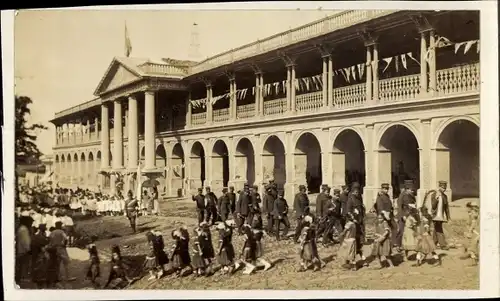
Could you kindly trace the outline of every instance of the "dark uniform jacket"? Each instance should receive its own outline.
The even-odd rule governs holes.
[[[251,203],[250,195],[245,194],[247,193],[242,192],[239,197],[236,206],[236,212],[244,216],[246,216],[248,215],[250,211]]]
[[[331,204],[330,200],[330,196],[325,193],[322,192],[318,194],[316,201],[316,214],[319,219],[327,214],[327,207],[329,203]]]
[[[377,196],[374,208],[377,213],[377,215],[384,211],[391,213],[393,212],[393,207],[392,202],[388,194],[380,192],[379,192]]]
[[[260,212],[260,208],[261,198],[259,193],[257,192],[252,192],[250,195],[251,200],[252,212]]]
[[[192,196],[192,200],[196,202],[197,209],[205,209],[205,196],[202,194],[197,194],[199,195]]]
[[[288,205],[286,199],[282,198],[277,198],[274,202],[273,206],[272,215],[276,218],[282,217],[287,215],[288,211]]]
[[[364,218],[365,214],[364,205],[361,197],[360,196],[356,196],[352,194],[349,194],[346,206],[347,207],[346,211],[354,214],[355,209],[359,210],[358,211],[358,222],[362,222]]]
[[[217,207],[220,214],[224,215],[229,213],[231,209],[231,206],[229,197],[227,194],[223,194],[218,200],[218,202]]]
[[[205,199],[207,199],[207,202],[206,207],[209,208],[215,208],[217,205],[217,199],[216,195],[212,192],[210,192],[205,195]]]
[[[274,206],[275,198],[272,193],[266,193],[263,198],[262,205],[263,203],[262,209],[263,213],[272,213],[274,209]]]
[[[294,209],[296,213],[296,218],[299,218],[309,213],[309,200],[307,194],[300,192],[295,195],[294,204]]]
[[[443,215],[444,217],[445,215],[448,220],[450,219],[450,215],[448,199],[446,194],[440,192],[440,191],[436,191],[431,194],[431,214],[434,219],[437,215],[438,205],[438,197],[440,193],[442,198],[442,203]]]
[[[340,194],[341,212],[342,215],[345,216],[346,216],[348,211],[347,210],[348,193],[347,193],[344,192]]]
[[[409,204],[416,204],[416,200],[414,196],[410,193],[405,191],[400,194],[397,201],[397,208],[398,212],[397,214],[400,219],[404,216],[404,212],[408,207],[409,209]]]
[[[233,192],[228,192],[227,195],[229,199],[230,203],[231,212],[235,212],[236,204],[236,194]]]

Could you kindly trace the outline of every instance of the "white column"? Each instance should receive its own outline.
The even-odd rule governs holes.
[[[291,69],[288,65],[287,68],[287,79],[286,92],[287,108],[287,112],[290,112],[291,110],[291,94],[293,83],[292,85],[291,78]]]
[[[259,116],[261,110],[263,110],[260,107],[260,91],[259,93],[260,87],[260,75],[261,74],[257,73],[254,75],[256,76],[255,89],[255,116]]]
[[[366,49],[366,101],[369,105],[373,103],[372,84],[372,64],[371,51],[370,46],[367,46]]]
[[[114,136],[113,153],[113,161],[112,161],[114,169],[119,169],[123,167],[123,136],[122,129],[123,131],[122,112],[122,106],[120,100],[114,100],[114,125],[113,132]]]
[[[206,88],[207,88],[207,97],[206,110],[206,114],[207,124],[211,124],[213,121],[213,116],[212,97],[212,88],[211,84],[208,84]]]
[[[436,55],[435,40],[434,31],[430,31],[430,38],[429,45],[430,49],[429,62],[429,89],[432,95],[435,95],[437,91],[436,80]]]
[[[145,91],[145,132],[144,136],[145,146],[145,169],[154,169],[156,164],[155,137],[155,91]]]
[[[372,69],[373,75],[373,102],[377,104],[379,97],[379,85],[378,66],[378,48],[377,44],[374,44],[373,47],[373,71]]]
[[[94,139],[99,139],[99,123],[98,118],[95,118],[94,122],[95,126],[94,130],[95,132],[95,136],[96,138]]]
[[[296,81],[296,76],[295,65],[292,65],[291,68],[291,107],[291,111],[294,112],[296,111],[296,96],[295,98],[296,91],[295,87]]]
[[[139,146],[138,135],[138,119],[137,98],[133,95],[128,96],[128,168],[133,169],[137,168],[138,160],[138,150]]]
[[[421,88],[420,93],[422,95],[426,95],[428,91],[428,82],[427,67],[427,63],[421,63],[420,66],[420,84]],[[420,62],[426,62],[427,48],[426,36],[426,32],[421,32],[421,43],[420,58]]]
[[[186,101],[186,124],[187,128],[190,128],[192,125],[192,113],[191,96],[191,92],[189,92]]]
[[[331,106],[333,105],[333,66],[332,55],[328,56],[328,67],[327,82],[328,80],[327,86],[328,84],[327,99],[328,105]]]
[[[109,155],[110,150],[109,131],[109,109],[107,104],[105,103],[104,102],[101,106],[101,126],[102,130],[101,135],[101,168],[106,169],[104,168],[109,168],[109,162],[110,164]]]
[[[264,80],[263,73],[260,73],[259,76],[259,93],[259,112],[260,116],[263,116],[264,114],[264,96],[263,92],[264,88]]]
[[[235,120],[237,119],[237,94],[236,96],[237,86],[236,79],[234,78],[231,79],[230,84],[232,87],[233,94],[231,100],[230,98],[231,103],[232,115],[232,119]]]
[[[432,189],[431,176],[431,151],[430,147],[431,143],[431,119],[426,119],[421,121],[420,126],[420,131],[421,135],[419,153],[419,188],[417,192],[418,202],[419,207],[423,202],[423,198],[425,194],[428,190]]]
[[[325,56],[323,57],[323,61],[322,68],[323,66],[322,79],[322,91],[323,105],[324,107],[328,106],[328,76],[328,66],[327,57]]]

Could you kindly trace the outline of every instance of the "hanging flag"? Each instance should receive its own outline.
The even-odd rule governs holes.
[[[410,59],[411,59],[416,62],[416,63],[420,65],[420,64],[413,56],[412,52],[408,52],[406,55],[410,57]]]
[[[365,64],[361,64],[363,63],[357,65],[358,72],[359,78],[360,79],[362,79],[364,74],[364,72]]]
[[[275,93],[278,94],[279,90],[279,84],[280,83],[276,82],[274,83],[273,84],[273,85],[275,89]]]
[[[477,53],[481,52],[480,51],[480,40],[477,40]]]
[[[354,64],[351,68],[351,71],[350,71],[352,75],[353,79],[354,80],[356,81],[357,80],[356,77],[356,67]]]
[[[252,87],[252,95],[255,95],[255,88],[257,87]]]
[[[394,57],[395,61],[395,68],[396,72],[399,72],[399,56],[396,56]]]
[[[298,79],[295,79],[294,84],[296,92],[297,91],[301,90],[300,89],[299,83]]]
[[[267,92],[269,96],[271,93],[271,84],[267,84]]]
[[[323,88],[323,85],[322,76],[318,75],[314,78],[316,78],[316,87],[318,90]]]
[[[305,80],[306,90],[309,91],[310,91],[311,80],[313,79],[309,78],[306,78]]]
[[[459,49],[465,42],[459,42],[461,43],[457,43],[454,45],[455,53],[456,55]]]
[[[345,72],[345,70],[341,69],[339,69],[339,72],[343,75],[346,82],[350,82],[349,81]]]
[[[466,42],[466,44],[464,50],[464,54],[466,54],[471,47],[476,41],[470,41]]]
[[[407,67],[406,54],[401,54],[401,61],[404,68],[407,69]]]
[[[131,41],[129,35],[127,25],[125,21],[125,56],[128,57],[130,56],[132,49]]]
[[[386,66],[383,70],[382,73],[384,73],[389,66],[393,59],[392,57],[388,58],[384,58],[383,61],[385,61],[387,65]]]
[[[346,78],[346,79],[349,84],[350,80],[350,67],[346,67],[348,68],[343,68]]]
[[[448,39],[445,37],[441,36],[436,40],[435,45],[436,48],[440,48],[452,45],[453,43]]]
[[[248,89],[249,88],[245,88],[244,90],[243,88],[242,95],[242,99],[245,99]]]

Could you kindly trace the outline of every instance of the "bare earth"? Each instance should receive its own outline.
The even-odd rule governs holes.
[[[302,273],[298,272],[298,246],[288,241],[277,242],[272,238],[266,237],[264,241],[265,256],[274,266],[266,272],[259,270],[251,275],[243,275],[241,270],[230,276],[223,276],[218,273],[210,277],[195,278],[191,275],[181,278],[174,278],[168,275],[159,280],[151,282],[144,277],[133,284],[129,289],[305,289],[346,290],[365,289],[372,290],[399,289],[403,290],[412,289],[479,289],[479,267],[470,265],[469,261],[460,260],[462,239],[466,224],[463,206],[451,206],[453,221],[447,224],[445,230],[449,241],[458,247],[447,251],[438,251],[442,254],[443,264],[440,268],[427,264],[420,267],[413,267],[414,261],[400,263],[398,259],[394,260],[397,265],[394,269],[377,270],[377,261],[367,268],[362,268],[355,272],[343,270],[335,259],[336,246],[328,248],[320,248],[320,256],[328,264],[319,272],[306,271]],[[196,222],[193,202],[169,200],[162,202],[162,216],[154,216],[139,217],[138,222],[139,233],[132,234],[125,217],[103,217],[77,222],[77,231],[90,235],[99,235],[99,240],[96,244],[99,250],[101,259],[101,284],[105,283],[109,270],[108,264],[110,247],[114,244],[120,244],[123,254],[131,264],[136,275],[144,275],[141,269],[144,256],[148,249],[145,232],[152,229],[162,230],[168,252],[171,245],[170,232],[184,224],[191,230],[195,227]],[[77,281],[64,284],[65,288],[82,289],[90,289],[90,284],[84,280],[88,256],[86,250],[71,248],[69,252],[72,262],[72,276],[77,277]],[[233,241],[238,255],[241,250],[243,238],[235,235]],[[372,221],[367,221],[368,236],[373,227]],[[213,235],[215,247],[217,235]],[[366,253],[370,247],[365,245]],[[292,229],[295,223],[292,219]]]

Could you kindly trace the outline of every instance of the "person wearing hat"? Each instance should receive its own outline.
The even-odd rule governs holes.
[[[298,243],[298,240],[301,234],[301,229],[300,227],[302,220],[305,216],[310,214],[310,203],[308,197],[306,193],[306,189],[305,185],[299,185],[299,192],[295,195],[294,202],[294,209],[296,217],[296,229],[295,233],[294,238],[295,243]]]
[[[351,191],[348,197],[347,206],[347,212],[352,214],[355,218],[356,230],[357,235],[356,236],[357,251],[366,266],[366,259],[363,253],[362,247],[365,241],[365,224],[364,220],[366,211],[361,194],[361,188],[358,182],[354,182],[351,186]]]
[[[270,185],[266,185],[265,188],[266,191],[263,197],[263,202],[262,213],[265,214],[267,221],[267,232],[270,234],[274,232],[273,225],[274,218],[273,213],[274,207],[274,203],[276,199],[274,195],[273,196],[272,188]]]
[[[70,259],[66,247],[68,240],[67,234],[63,231],[62,227],[63,223],[58,219],[55,223],[55,229],[50,233],[49,238],[49,242],[48,247],[56,250],[56,254],[58,259],[58,262],[63,264],[64,269],[65,273],[65,281],[73,281],[77,279],[69,276],[69,267]]]
[[[138,200],[132,196],[134,195],[130,189],[127,194],[127,199],[125,202],[125,207],[126,215],[129,221],[131,228],[134,234],[136,231],[136,224],[137,212],[136,208],[138,204]]]
[[[463,250],[464,254],[459,258],[463,260],[471,258],[473,265],[477,265],[479,258],[479,250],[480,232],[479,205],[475,202],[468,202],[466,206],[468,210],[469,215],[468,228],[464,235],[467,239]]]
[[[230,206],[230,214],[234,217],[236,205],[236,195],[234,191],[234,186],[229,186],[229,190],[227,194],[228,198],[229,198]]]
[[[394,245],[400,250],[402,246],[403,237],[403,233],[405,228],[405,222],[404,218],[405,214],[410,209],[411,205],[416,207],[416,201],[415,197],[413,193],[413,180],[405,180],[401,191],[398,197],[397,202],[397,211],[398,229],[397,233],[395,237]]]
[[[205,189],[205,221],[211,225],[211,226],[215,224],[215,223],[218,219],[217,208],[217,199],[216,195],[212,192],[210,187],[207,186]]]
[[[251,217],[248,218],[251,223],[253,223],[254,217],[256,217],[260,220],[262,219],[260,206],[261,200],[260,194],[258,192],[258,187],[257,185],[253,185],[250,189],[250,193],[251,203],[252,203],[250,213]]]
[[[347,211],[347,203],[350,190],[348,185],[342,185],[341,187],[342,191],[339,199],[341,206],[341,215],[342,217],[341,222],[342,230],[344,229],[346,221]]]
[[[451,219],[450,216],[448,198],[445,192],[447,188],[447,181],[439,181],[438,186],[438,190],[431,193],[431,214],[433,222],[434,232],[434,242],[442,249],[448,249],[447,243],[445,237],[443,229],[443,223],[445,223]]]
[[[229,217],[229,215],[231,211],[231,205],[230,200],[228,194],[228,190],[225,186],[222,190],[222,195],[218,200],[217,206],[218,214],[223,222],[225,222]]]
[[[198,188],[197,191],[197,195],[193,195],[192,197],[192,201],[196,202],[196,208],[198,220],[198,223],[202,223],[200,222],[204,221],[205,213],[205,198],[203,194],[203,190],[202,188]]]
[[[270,178],[269,181],[268,185],[270,186],[275,196],[276,197],[277,197],[278,189],[277,182],[276,184],[274,178]]]
[[[387,212],[389,212],[392,217],[393,211],[393,207],[391,199],[388,193],[389,191],[390,186],[388,183],[385,183],[381,184],[381,189],[377,195],[376,201],[374,205],[374,209],[378,217],[380,215],[382,211]]]
[[[273,201],[273,206],[272,215],[274,219],[274,224],[276,228],[275,231],[276,238],[279,242],[280,238],[280,225],[282,224],[284,225],[283,236],[285,237],[287,236],[290,225],[288,217],[288,205],[286,199],[284,199],[284,191],[279,189],[277,199]]]
[[[32,226],[33,220],[29,215],[29,211],[25,210],[21,212],[19,220],[19,226],[16,232],[16,251],[15,274],[15,280],[18,285],[21,280],[28,275],[28,271],[31,247],[31,235],[30,230]]]
[[[245,222],[249,220],[248,216],[249,216],[250,211],[251,207],[251,200],[249,191],[248,186],[246,183],[245,186],[243,190],[240,194],[237,201],[236,206],[236,219],[239,235],[243,234],[242,229],[243,231],[242,227]]]
[[[316,202],[316,216],[321,219],[321,218],[326,216],[328,208],[329,208],[330,200],[331,197],[329,193],[330,192],[330,188],[326,184],[322,184],[321,187],[321,192],[317,195]]]

